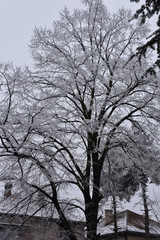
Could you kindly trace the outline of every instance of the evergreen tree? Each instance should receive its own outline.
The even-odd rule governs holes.
[[[146,20],[151,18],[156,15],[158,16],[157,19],[157,28],[147,39],[146,43],[141,46],[137,48],[137,53],[135,54],[139,55],[139,59],[141,59],[142,56],[146,56],[146,53],[149,48],[156,50],[157,54],[157,59],[153,65],[152,67],[148,68],[147,72],[148,72],[151,74],[155,74],[156,72],[155,68],[157,67],[160,68],[160,13],[160,1],[158,0],[153,0],[155,1],[149,0],[145,0],[145,3],[138,9],[134,15],[134,18],[140,18],[141,20],[141,24],[143,24],[147,21]],[[140,0],[129,0],[132,2],[140,2]]]

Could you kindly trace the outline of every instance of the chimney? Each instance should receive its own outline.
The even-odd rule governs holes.
[[[106,209],[105,212],[105,225],[106,225],[112,221],[113,221],[113,215],[112,210],[108,209]]]
[[[11,196],[11,192],[12,184],[11,182],[7,182],[5,185],[4,189],[5,189],[4,193],[4,197],[9,198],[7,197]]]
[[[40,208],[46,207],[45,206],[45,197],[43,193],[39,191],[38,194],[38,204]]]

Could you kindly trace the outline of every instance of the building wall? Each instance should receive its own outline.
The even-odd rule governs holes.
[[[118,240],[145,240],[145,237],[141,236],[126,236],[128,237],[124,236],[120,236],[119,238],[118,236]],[[149,239],[156,239],[158,238],[154,238],[152,237]]]
[[[123,237],[124,238],[120,238],[120,240],[145,240],[145,238],[144,237],[134,236],[127,236],[127,238]]]
[[[128,240],[145,240],[145,238],[143,237],[134,236],[130,236],[129,235]]]
[[[118,237],[118,240],[126,240],[126,237],[122,236]],[[127,238],[127,240],[128,240],[128,239]]]

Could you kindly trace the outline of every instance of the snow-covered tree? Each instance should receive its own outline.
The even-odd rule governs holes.
[[[138,128],[136,121],[132,128],[133,132],[128,135],[130,139],[127,138],[127,143],[124,142],[118,145],[109,151],[108,150],[107,160],[104,165],[102,172],[102,177],[101,181],[104,197],[112,201],[112,206],[114,214],[114,229],[116,240],[117,238],[118,227],[117,222],[117,202],[124,200],[130,201],[131,197],[139,190],[141,191],[141,197],[143,201],[143,204],[145,216],[145,223],[146,239],[149,239],[149,205],[147,193],[147,184],[149,181],[149,179],[154,179],[156,169],[159,164],[159,160],[158,159],[159,153],[148,135],[147,137],[142,130]]]
[[[66,8],[61,14],[60,20],[53,23],[53,28],[35,28],[30,45],[30,49],[35,65],[35,71],[24,70],[19,72],[18,78],[13,76],[9,80],[16,80],[17,86],[13,96],[9,86],[2,101],[4,105],[0,129],[1,145],[1,156],[10,163],[7,167],[26,189],[25,200],[29,199],[28,209],[35,200],[36,193],[40,196],[44,195],[43,204],[39,204],[35,210],[36,213],[46,204],[46,213],[51,214],[50,206],[54,206],[60,219],[59,224],[68,234],[68,239],[77,239],[67,218],[69,209],[77,207],[83,211],[86,219],[87,239],[97,240],[97,229],[99,204],[103,197],[101,189],[102,170],[107,163],[107,155],[119,146],[123,146],[123,154],[128,165],[134,159],[137,163],[138,145],[133,151],[130,139],[133,131],[132,126],[133,122],[138,123],[143,132],[152,136],[153,143],[157,141],[158,131],[154,128],[159,126],[160,111],[159,106],[159,93],[158,82],[155,76],[149,76],[145,74],[151,61],[150,56],[143,58],[140,64],[137,57],[131,58],[136,48],[142,45],[142,39],[148,35],[148,26],[140,25],[138,21],[128,21],[132,18],[130,11],[122,9],[111,15],[101,0],[84,0],[85,10],[76,10],[71,14]],[[65,188],[75,186],[81,193],[83,197],[83,204],[79,203],[78,198],[65,199]],[[1,68],[1,86],[6,78],[7,70]]]
[[[157,16],[157,18],[155,18],[156,26],[157,24],[157,29],[152,32],[148,38],[147,38],[145,43],[141,46],[137,48],[137,50],[136,54],[138,54],[140,58],[145,55],[148,49],[153,49],[156,51],[157,55],[156,62],[155,60],[154,64],[146,71],[152,74],[154,74],[156,73],[155,69],[156,67],[160,68],[160,13],[160,1],[158,0],[150,1],[152,0],[145,0],[144,2],[134,15],[134,18],[140,18],[141,20],[141,24],[143,24],[149,19],[153,17]],[[132,2],[142,2],[139,0],[129,0]]]

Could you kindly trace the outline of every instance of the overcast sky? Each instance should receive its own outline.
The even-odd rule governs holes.
[[[34,26],[51,26],[51,23],[59,18],[59,13],[66,5],[71,11],[75,8],[82,8],[81,0],[0,0],[0,58],[0,62],[4,62],[13,61],[14,64],[19,65],[28,65],[31,63],[31,59],[29,55],[29,50],[28,45],[30,41]],[[104,2],[110,11],[115,11],[119,7],[131,8],[134,12],[137,8],[139,6],[135,3],[130,3],[130,0],[104,0]]]

